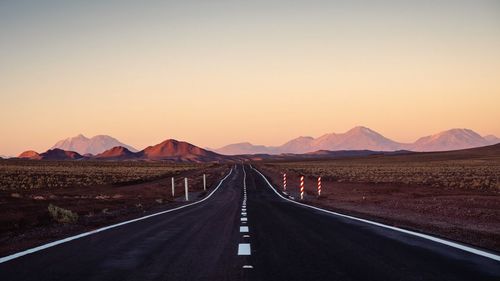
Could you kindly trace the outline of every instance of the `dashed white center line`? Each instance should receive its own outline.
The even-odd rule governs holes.
[[[247,225],[248,221],[247,214],[247,210],[246,206],[247,200],[246,179],[246,175],[244,165],[243,168],[244,176],[243,193],[243,197],[241,209],[240,228],[240,233],[244,233],[242,238],[248,238],[246,239],[242,239],[247,241],[250,236],[249,234],[248,236],[249,231],[249,227]],[[251,254],[251,244],[249,243],[239,243],[238,246],[238,255],[241,256],[250,256]],[[253,269],[253,265],[245,264],[241,267],[244,269]]]
[[[249,243],[240,243],[238,249],[238,255],[251,255],[251,248]]]

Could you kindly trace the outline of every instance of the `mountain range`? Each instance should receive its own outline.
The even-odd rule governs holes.
[[[209,162],[254,160],[274,158],[278,155],[287,158],[303,158],[371,155],[375,153],[395,153],[411,151],[420,152],[457,150],[485,146],[500,143],[500,139],[491,135],[483,137],[469,129],[452,129],[428,136],[420,138],[413,143],[400,143],[387,138],[369,128],[358,126],[344,133],[330,133],[317,138],[307,137],[299,137],[291,140],[280,146],[272,146],[254,145],[248,142],[232,144],[213,151],[196,146],[186,142],[169,139],[163,142],[139,151],[128,145],[122,143],[112,137],[101,135],[89,139],[82,135],[60,141],[50,149],[43,153],[38,153],[31,150],[21,153],[17,158],[40,160],[123,160],[189,162]]]
[[[154,161],[185,162],[220,162],[228,159],[228,157],[198,147],[186,142],[169,139],[154,146],[150,146],[138,152],[134,152],[123,146],[116,146],[94,156],[90,154],[82,155],[74,151],[64,150],[57,148],[49,150],[43,153],[38,153],[31,150],[21,153],[18,158],[37,160],[131,160]]]
[[[120,146],[124,147],[133,152],[139,151],[131,146],[125,144],[110,136],[104,135],[98,135],[91,138],[88,138],[81,134],[79,135],[61,140],[51,147],[50,149],[59,149],[69,151],[73,151],[83,155],[89,154],[96,155],[114,147]]]
[[[280,146],[272,146],[254,145],[247,142],[232,144],[212,150],[220,154],[227,155],[258,154],[277,154],[290,153],[297,154],[308,153],[323,150],[329,151],[352,150],[388,151],[407,150],[419,152],[457,150],[485,146],[500,143],[500,139],[492,135],[485,136],[483,137],[469,129],[453,129],[420,138],[413,143],[402,143],[389,139],[378,133],[366,127],[358,126],[344,133],[332,133],[326,134],[317,138],[302,136],[291,140]]]

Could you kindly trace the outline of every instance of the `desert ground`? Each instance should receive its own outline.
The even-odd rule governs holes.
[[[299,159],[254,161],[253,164],[267,175],[276,187],[282,190],[282,174],[287,173],[288,193],[298,199],[299,177],[305,175],[305,203],[344,213],[442,237],[491,250],[500,251],[500,145],[450,152],[428,153],[407,153],[399,155],[343,156],[325,159]],[[8,159],[0,161],[0,257],[56,239],[184,204],[184,177],[188,178],[192,201],[203,197],[202,174],[207,174],[207,187],[213,187],[229,170],[230,164],[176,163],[133,161],[42,161]],[[317,197],[317,179],[322,176],[322,195]],[[171,177],[175,178],[176,191],[175,198],[171,196]]]
[[[500,251],[500,145],[489,147],[452,152],[408,154],[402,155],[357,157],[323,160],[295,161],[271,161],[256,164],[272,181],[275,186],[282,189],[282,174],[287,173],[288,193],[296,198],[299,198],[299,176],[305,175],[305,202],[342,213],[370,219],[391,225],[432,234],[464,243],[493,250]],[[322,192],[320,197],[317,196],[317,179],[322,176]]]
[[[2,211],[0,215],[0,257],[11,253],[74,234],[144,215],[153,212],[167,209],[184,204],[184,176],[189,179],[190,200],[197,200],[206,194],[203,190],[202,174],[207,174],[207,188],[213,187],[217,182],[229,169],[228,165],[208,164],[155,163],[149,162],[59,161],[0,160],[0,206]],[[175,198],[171,193],[171,177],[175,178]]]

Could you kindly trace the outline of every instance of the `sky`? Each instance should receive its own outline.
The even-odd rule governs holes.
[[[216,1],[46,1],[0,0],[0,155],[16,155],[28,148],[43,152],[59,140],[82,133],[87,136],[107,134],[139,149],[173,138],[190,142],[199,146],[216,148],[230,143],[248,141],[256,144],[279,145],[298,136],[318,136],[332,132],[344,132],[357,125],[366,126],[396,141],[414,142],[417,138],[451,128],[470,128],[481,134],[500,134],[500,1],[332,1]]]

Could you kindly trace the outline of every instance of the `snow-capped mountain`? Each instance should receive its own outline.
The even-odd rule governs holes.
[[[477,147],[490,145],[490,142],[482,137],[474,131],[467,129],[452,129],[450,130],[444,131],[436,134],[420,138],[415,142],[409,146],[409,149],[413,151],[437,151],[456,150]]]
[[[491,145],[495,144],[500,143],[500,138],[495,137],[497,136],[491,135],[487,135],[483,137],[486,141],[488,141],[490,145]]]
[[[401,144],[389,139],[374,131],[366,127],[358,126],[342,134],[337,134],[333,133],[324,135],[316,139],[312,143],[312,147],[316,150],[362,150],[385,151],[392,151],[401,149]]]
[[[221,154],[229,155],[246,154],[260,154],[265,153],[270,154],[293,153],[297,154],[306,153],[322,150],[332,151],[347,150],[361,150],[384,151],[408,150],[417,151],[442,151],[462,149],[484,146],[500,143],[500,139],[492,135],[482,137],[475,132],[469,129],[453,129],[445,131],[432,135],[420,138],[413,143],[401,143],[390,139],[368,128],[362,126],[358,126],[344,133],[330,133],[317,138],[307,137],[300,137],[292,140],[280,146],[273,146],[253,145],[248,142],[228,145],[215,151]]]
[[[125,144],[110,136],[104,135],[98,135],[91,138],[88,138],[81,134],[80,135],[62,140],[56,143],[51,149],[55,149],[56,148],[68,151],[73,151],[77,152],[82,155],[89,154],[96,155],[117,146],[122,146],[133,152],[138,152],[135,148]]]

